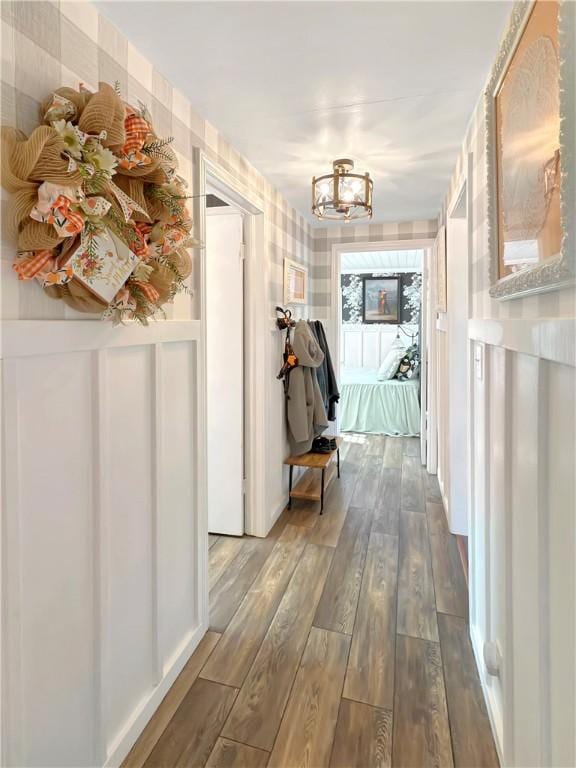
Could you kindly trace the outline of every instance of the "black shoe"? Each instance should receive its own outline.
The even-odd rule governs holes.
[[[320,445],[328,446],[334,450],[337,448],[337,442],[335,437],[328,437],[322,436],[316,438],[316,439]]]
[[[314,439],[312,446],[311,452],[322,454],[328,454],[333,452],[337,447],[336,441],[334,438],[318,437]]]

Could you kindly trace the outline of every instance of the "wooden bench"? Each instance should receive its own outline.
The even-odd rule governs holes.
[[[329,453],[315,453],[311,452],[296,456],[289,456],[283,463],[289,466],[289,494],[288,509],[291,509],[292,498],[315,501],[320,501],[320,514],[323,513],[325,491],[335,474],[340,478],[340,455],[339,451],[342,440],[338,436],[336,440],[337,448]],[[293,489],[293,466],[298,466],[308,468]],[[336,456],[336,462],[332,461]],[[315,471],[320,469],[320,473]]]

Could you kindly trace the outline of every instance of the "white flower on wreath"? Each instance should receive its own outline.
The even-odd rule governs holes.
[[[64,142],[68,154],[75,158],[80,159],[82,156],[82,149],[86,139],[85,134],[76,126],[62,119],[63,120],[54,121],[52,125]]]
[[[87,142],[84,148],[84,159],[92,165],[95,169],[105,173],[109,176],[114,175],[118,160],[112,151],[104,147],[97,141],[92,140]]]

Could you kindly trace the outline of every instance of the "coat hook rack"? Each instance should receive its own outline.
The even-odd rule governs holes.
[[[295,327],[296,323],[292,318],[292,314],[291,310],[287,309],[277,306],[275,311],[283,316],[276,318],[276,323],[277,327],[281,330],[285,330],[290,328]]]

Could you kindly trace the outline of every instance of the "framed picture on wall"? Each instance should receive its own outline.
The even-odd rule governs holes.
[[[290,259],[284,258],[284,304],[307,304],[308,280],[308,268]]]
[[[568,47],[576,34],[576,13],[573,3],[554,0],[536,0],[516,5],[486,92],[487,162],[488,180],[488,241],[490,252],[490,294],[497,298],[514,298],[541,291],[559,288],[572,282],[575,276],[576,206],[575,184],[568,181],[576,161],[574,132],[568,128],[569,114],[573,115],[574,67],[566,64],[570,59]]]
[[[364,277],[363,286],[363,322],[367,324],[374,323],[385,323],[398,324],[400,315],[400,285],[398,277]]]

